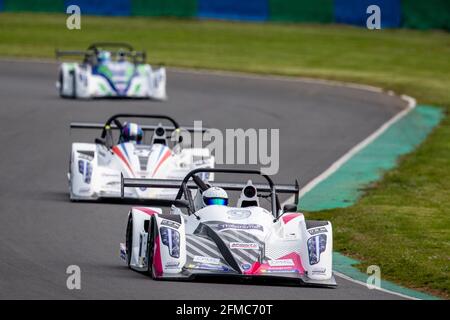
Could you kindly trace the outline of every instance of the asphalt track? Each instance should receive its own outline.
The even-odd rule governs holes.
[[[59,99],[54,85],[57,73],[57,65],[45,63],[23,63],[1,61],[0,66],[0,141],[1,147],[0,168],[0,298],[51,299],[400,299],[396,295],[368,289],[364,286],[337,277],[338,289],[330,289],[261,284],[239,284],[214,281],[197,283],[154,281],[139,273],[128,270],[118,258],[118,243],[123,241],[128,205],[81,203],[71,203],[68,198],[67,174],[70,146],[77,136],[69,133],[69,122],[74,121],[104,121],[109,115],[120,112],[163,113],[173,116],[182,124],[192,125],[194,120],[203,120],[204,126],[220,128],[280,128],[280,172],[274,179],[280,183],[290,183],[297,176],[302,186],[325,170],[333,162],[374,131],[406,105],[400,98],[374,92],[307,82],[222,75],[174,70],[168,72],[168,87],[169,101],[165,103],[122,100],[75,101]],[[66,267],[77,264],[81,269],[81,290],[68,290],[66,286]],[[97,135],[92,131],[92,139]]]

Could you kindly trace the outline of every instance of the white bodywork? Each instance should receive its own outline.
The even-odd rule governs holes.
[[[332,287],[336,285],[332,272],[332,227],[329,221],[306,221],[302,213],[285,213],[275,222],[272,214],[263,208],[255,206],[246,208],[212,205],[196,211],[197,216],[184,214],[181,210],[174,206],[165,215],[160,208],[134,207],[129,213],[132,229],[127,231],[127,244],[121,244],[121,256],[132,269],[139,271],[151,271],[152,278],[188,278],[199,274],[212,273],[220,275],[255,276],[286,278],[306,284]],[[162,227],[171,229],[172,238],[169,242],[162,234]],[[175,257],[169,253],[174,247],[179,246],[179,256]],[[149,244],[152,244],[153,258],[149,257]],[[174,239],[178,232],[179,244]],[[149,269],[149,259],[152,264]]]
[[[62,63],[59,69],[59,79],[56,85],[62,97],[83,98],[118,97],[139,98],[150,98],[159,100],[163,100],[167,99],[166,88],[166,69],[163,67],[153,68],[147,64],[134,64],[128,61],[117,62],[113,61],[99,67],[94,67],[87,63],[83,64],[77,63]]]
[[[191,170],[195,168],[214,167],[214,157],[209,154],[209,149],[189,148],[174,148],[180,151],[174,151],[164,144],[155,143],[150,145],[138,145],[132,142],[118,144],[110,149],[101,144],[89,143],[73,143],[71,152],[69,173],[68,173],[70,196],[71,200],[96,200],[100,198],[121,198],[121,173],[124,177],[137,178],[182,179]],[[138,198],[173,199],[176,194],[176,189],[152,189],[126,188],[124,197]],[[202,178],[213,180],[214,176],[210,175]]]

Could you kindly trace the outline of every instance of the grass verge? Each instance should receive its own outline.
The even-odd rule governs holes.
[[[330,219],[335,226],[335,249],[362,261],[361,270],[371,264],[380,265],[384,279],[449,298],[450,292],[450,121],[447,115],[450,107],[450,37],[448,33],[437,31],[387,30],[375,31],[343,26],[260,24],[163,19],[82,17],[82,30],[66,30],[64,15],[20,14],[0,14],[0,56],[53,58],[55,48],[80,49],[95,41],[128,41],[138,49],[147,49],[151,62],[163,62],[171,66],[192,67],[322,78],[370,84],[416,97],[419,103],[445,107],[446,118],[418,150],[403,158],[399,167],[387,173],[382,181],[367,188],[365,196],[353,207],[314,213],[315,217]]]

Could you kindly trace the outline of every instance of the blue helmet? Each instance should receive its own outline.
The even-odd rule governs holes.
[[[221,188],[217,187],[211,187],[204,191],[202,195],[203,201],[204,206],[213,205],[222,205],[227,206],[228,204],[228,196],[225,190]]]
[[[122,129],[121,134],[121,141],[122,143],[127,142],[135,142],[140,145],[142,141],[144,136],[144,133],[142,129],[138,124],[134,123],[125,123],[125,124]]]
[[[111,53],[108,51],[100,51],[98,54],[97,58],[99,63],[106,63],[110,61],[111,59]]]

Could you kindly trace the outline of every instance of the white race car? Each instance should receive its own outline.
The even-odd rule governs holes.
[[[161,100],[167,99],[166,90],[166,71],[164,67],[159,67],[155,68],[145,63],[146,56],[145,52],[141,52],[135,51],[129,44],[119,43],[94,43],[85,51],[56,51],[57,58],[68,56],[83,56],[83,63],[69,62],[62,63],[59,69],[59,78],[57,84],[58,91],[61,97],[78,98],[100,98],[109,97],[132,98],[151,98]]]
[[[121,175],[132,178],[182,179],[188,172],[196,168],[214,168],[214,158],[207,148],[189,148],[183,147],[181,131],[185,130],[193,132],[195,128],[180,128],[177,122],[168,116],[159,115],[118,114],[109,118],[105,124],[79,122],[70,124],[71,128],[86,129],[102,129],[101,139],[95,139],[95,143],[73,143],[71,153],[68,177],[70,196],[70,200],[101,200],[107,198],[119,198],[121,194]],[[150,188],[141,187],[127,190],[126,196],[132,198],[155,198],[170,199],[175,197],[176,191],[172,189]],[[125,118],[141,118],[165,120],[171,122],[171,126],[153,125],[145,125],[139,126],[134,123],[123,123],[119,120]],[[135,130],[140,130],[140,138],[136,141],[124,136],[130,129]],[[205,174],[204,179],[214,180],[214,175]],[[113,131],[119,131],[118,140],[114,139]],[[144,138],[144,132],[152,132],[151,137]],[[170,131],[172,133],[171,137],[167,138]]]
[[[139,206],[133,207],[128,216],[125,243],[120,244],[120,256],[131,269],[148,273],[153,279],[190,280],[203,276],[230,277],[239,277],[245,279],[265,278],[274,281],[284,281],[305,285],[335,287],[336,283],[332,271],[332,227],[330,221],[318,221],[306,220],[302,213],[297,212],[297,204],[286,205],[281,210],[277,193],[289,193],[297,195],[294,202],[298,202],[298,182],[293,186],[274,185],[270,177],[263,175],[267,183],[255,184],[250,180],[246,183],[205,182],[200,177],[206,173],[246,174],[261,175],[260,171],[250,170],[214,169],[199,169],[191,171],[182,181],[173,181],[149,179],[122,179],[122,189],[124,193],[128,187],[156,187],[175,188],[179,191],[170,209],[164,212],[162,208]],[[240,195],[235,206],[228,205],[228,195],[224,190],[239,191]],[[261,198],[270,199],[270,209],[266,210],[259,202]],[[218,198],[210,198],[214,192],[224,195]],[[191,195],[194,188],[195,196]]]

